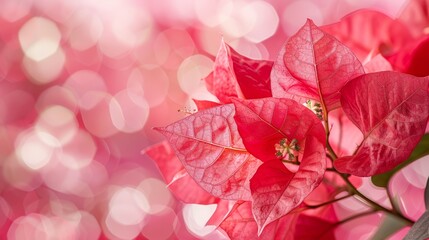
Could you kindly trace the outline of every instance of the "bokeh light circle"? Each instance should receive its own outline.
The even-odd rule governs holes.
[[[307,18],[312,19],[316,25],[321,25],[323,22],[323,15],[320,9],[320,7],[315,4],[314,1],[304,0],[296,1],[292,2],[286,6],[282,14],[282,24],[284,32],[289,36],[293,34],[306,22]],[[306,14],[302,14],[304,10]]]
[[[61,38],[61,34],[58,28],[55,23],[48,19],[40,17],[34,17],[27,21],[22,27],[19,32],[19,40],[23,51],[28,58],[36,61],[40,61],[45,59],[57,52]]]
[[[203,79],[205,77],[212,71],[214,62],[209,58],[203,55],[197,54],[199,55],[194,55],[185,59],[181,64],[178,69],[177,74],[177,79],[179,83],[181,89],[186,93],[190,95],[200,88],[204,88],[205,86]]]

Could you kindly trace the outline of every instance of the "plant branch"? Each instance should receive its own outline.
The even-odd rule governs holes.
[[[400,212],[397,206],[394,201],[393,196],[392,196],[390,191],[389,190],[387,186],[386,188],[386,192],[390,203],[392,207],[392,210],[396,213],[400,213]]]
[[[314,209],[328,205],[342,200],[350,197],[354,195],[353,194],[350,194],[346,195],[342,197],[334,199],[331,200],[320,204],[314,205],[306,205],[306,207],[310,209]]]
[[[376,202],[372,200],[363,194],[352,184],[348,178],[351,175],[340,173],[334,168],[327,168],[326,170],[338,173],[348,186],[349,190],[350,196],[355,195],[359,197],[361,201],[373,209],[370,211],[361,213],[339,222],[339,224],[349,221],[355,218],[375,212],[380,211],[390,214],[404,221],[409,225],[414,224],[414,221],[405,216],[398,210],[388,189],[386,189],[388,197],[392,207],[392,210],[387,209]],[[328,152],[328,158],[330,158],[333,163],[338,157],[329,142],[329,137],[330,133],[329,124],[328,118],[326,110],[327,110],[322,99],[323,117],[324,125],[326,133],[326,145]],[[338,199],[334,199],[324,204],[329,204],[336,201],[340,201]]]
[[[347,176],[344,175],[340,173],[339,174],[349,187],[351,191],[352,194],[356,194],[361,200],[376,211],[382,211],[386,213],[390,214],[405,221],[408,225],[410,225],[414,224],[414,221],[401,214],[401,213],[395,210],[392,205],[392,210],[390,210],[384,207],[372,200],[367,197],[359,191],[357,189],[350,181]]]

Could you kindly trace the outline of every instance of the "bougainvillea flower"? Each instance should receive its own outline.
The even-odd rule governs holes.
[[[174,184],[185,180],[199,185],[198,200],[202,203],[218,202],[218,206],[208,223],[219,227],[232,239],[335,239],[334,229],[344,222],[338,221],[336,211],[331,204],[356,194],[362,197],[363,204],[375,211],[390,211],[363,195],[357,187],[361,185],[360,176],[370,176],[388,171],[407,159],[424,133],[429,115],[429,79],[391,71],[395,47],[413,38],[401,24],[397,29],[391,28],[396,21],[384,15],[370,11],[361,11],[344,18],[341,22],[324,28],[343,38],[344,31],[352,31],[350,40],[352,48],[358,48],[366,58],[365,67],[349,48],[333,36],[319,28],[310,20],[294,35],[290,37],[274,62],[250,59],[239,54],[223,41],[216,58],[213,72],[205,79],[209,91],[219,99],[220,103],[195,99],[199,111],[166,127],[155,129],[165,135],[177,157],[169,157],[173,165],[158,163],[162,171],[167,172],[167,179]],[[382,22],[381,32],[372,37],[375,22]],[[427,47],[423,47],[414,55],[418,59],[424,59],[419,54],[425,53]],[[358,25],[364,21],[370,27],[363,30]],[[393,33],[406,33],[403,37],[391,38]],[[362,34],[366,38],[361,42],[356,41]],[[397,217],[407,220],[401,213],[395,213]],[[343,197],[335,198],[340,193],[347,193]],[[361,218],[366,213],[349,218]],[[183,166],[177,166],[177,158]],[[213,195],[213,199],[201,193]],[[305,230],[312,227],[311,233]]]

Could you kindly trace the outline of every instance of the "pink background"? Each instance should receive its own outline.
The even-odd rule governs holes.
[[[282,44],[310,17],[318,25],[332,23],[351,11],[365,7],[382,11],[392,17],[397,15],[405,1],[349,0],[318,0],[274,1],[226,0],[212,1],[190,0],[95,0],[83,1],[49,0],[0,0],[0,227],[0,239],[23,239],[190,239],[194,238],[219,239],[222,235],[203,225],[215,206],[184,205],[176,201],[168,190],[152,160],[141,153],[144,148],[164,138],[151,128],[166,125],[185,116],[186,112],[195,109],[189,99],[215,99],[207,91],[201,79],[210,72],[222,37],[241,54],[258,59],[274,59]]]

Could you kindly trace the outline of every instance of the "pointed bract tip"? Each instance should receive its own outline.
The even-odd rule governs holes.
[[[315,24],[313,20],[309,18],[307,18],[307,20],[305,24],[303,25],[305,26],[309,26],[311,28],[315,28],[313,27],[319,28],[319,26]]]
[[[264,226],[260,227],[258,224],[258,234],[257,232],[258,237],[260,237],[264,229]]]

